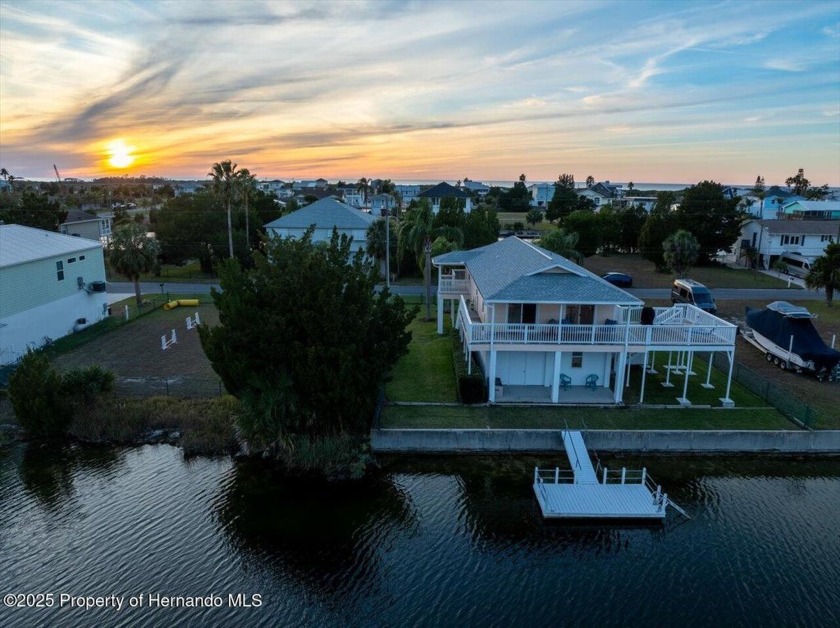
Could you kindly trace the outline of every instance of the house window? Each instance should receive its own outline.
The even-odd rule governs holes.
[[[69,258],[67,261],[68,264],[71,264],[76,262],[76,258],[74,256],[73,258]]]
[[[57,261],[56,264],[57,276],[57,280],[59,281],[63,281],[64,279],[63,261]]]
[[[84,255],[80,255],[79,257],[79,261],[85,260],[85,256]]]
[[[822,235],[821,238],[821,242],[833,242],[833,236],[831,235]]]
[[[797,245],[801,244],[800,236],[788,235],[781,236],[782,240],[782,245]]]
[[[536,304],[530,304],[512,303],[508,305],[508,324],[534,324],[536,321]]]
[[[571,368],[582,368],[583,354],[582,352],[573,352],[572,355]]]
[[[594,305],[571,305],[566,307],[566,312],[564,322],[571,324],[593,324],[594,320]]]

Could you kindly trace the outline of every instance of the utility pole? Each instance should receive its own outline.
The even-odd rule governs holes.
[[[427,237],[424,244],[425,262],[425,277],[426,299],[426,322],[431,320],[430,308],[431,292],[430,278],[431,280],[431,240]]]

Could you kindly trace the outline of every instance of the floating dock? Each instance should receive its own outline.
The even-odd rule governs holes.
[[[562,434],[565,451],[572,470],[534,468],[534,491],[544,518],[549,519],[605,519],[628,520],[665,520],[666,506],[670,505],[685,514],[679,507],[669,501],[667,496],[647,473],[645,468],[638,470],[598,468],[597,472],[591,463],[581,431],[564,430]]]

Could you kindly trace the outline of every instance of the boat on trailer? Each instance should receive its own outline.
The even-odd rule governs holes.
[[[837,377],[837,369],[840,362],[840,352],[826,345],[813,325],[812,320],[817,317],[803,307],[795,306],[785,301],[775,301],[762,309],[746,307],[746,327],[743,332],[744,338],[765,353],[766,359],[784,370],[794,370],[798,373],[806,372],[815,375],[818,379],[832,381]]]

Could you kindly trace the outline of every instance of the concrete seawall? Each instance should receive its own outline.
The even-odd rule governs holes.
[[[584,436],[588,447],[603,452],[716,453],[768,453],[840,455],[840,431],[694,431],[588,430]],[[371,431],[372,451],[382,453],[436,453],[551,452],[562,451],[561,430],[413,429],[382,429]]]

